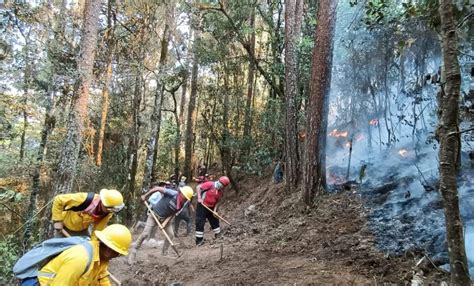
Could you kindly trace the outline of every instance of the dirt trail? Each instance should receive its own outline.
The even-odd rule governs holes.
[[[161,257],[161,245],[152,241],[143,245],[137,256],[137,263],[132,266],[126,265],[126,258],[120,258],[111,262],[111,272],[121,280],[124,285],[153,285],[160,284],[182,285],[225,284],[298,284],[307,283],[349,285],[389,283],[405,284],[410,283],[414,273],[413,268],[421,256],[414,253],[409,253],[401,257],[390,257],[378,251],[374,245],[374,240],[366,226],[365,211],[355,190],[337,194],[325,194],[319,200],[317,209],[307,210],[298,202],[298,194],[287,195],[282,185],[272,185],[268,177],[262,184],[251,189],[244,189],[238,197],[231,191],[224,198],[223,205],[219,212],[231,221],[232,226],[221,224],[225,238],[215,241],[207,223],[205,236],[206,242],[203,246],[195,247],[194,236],[176,239],[178,249],[185,254],[181,258]],[[424,279],[427,283],[447,279],[432,268],[424,269]],[[248,179],[242,186],[249,186],[256,183]]]

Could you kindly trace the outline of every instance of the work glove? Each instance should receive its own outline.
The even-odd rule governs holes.
[[[62,230],[64,226],[64,225],[62,221],[56,221],[55,223],[54,221],[53,228],[56,230]]]

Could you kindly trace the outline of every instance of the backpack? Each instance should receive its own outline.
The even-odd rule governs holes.
[[[13,271],[16,277],[21,280],[32,277],[37,277],[39,270],[50,261],[65,250],[77,245],[82,245],[86,248],[88,255],[88,262],[83,274],[87,272],[91,264],[93,256],[93,252],[92,245],[88,242],[90,241],[88,237],[72,236],[74,237],[58,238],[54,238],[46,240],[23,255],[16,263],[13,268]]]

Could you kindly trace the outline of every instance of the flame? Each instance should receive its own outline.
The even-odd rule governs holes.
[[[351,146],[351,142],[346,142],[345,147],[349,147],[348,148]]]
[[[346,137],[348,136],[348,132],[346,131],[339,131],[336,129],[335,129],[329,133],[330,136],[337,137]]]
[[[398,152],[400,156],[405,157],[408,155],[408,150],[404,149],[400,149]]]
[[[369,121],[369,123],[370,125],[374,125],[375,126],[379,124],[379,122],[378,118],[375,118]]]

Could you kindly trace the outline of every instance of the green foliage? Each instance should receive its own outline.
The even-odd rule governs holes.
[[[168,178],[169,174],[174,170],[174,146],[177,135],[176,130],[176,126],[171,116],[167,117],[162,117],[161,129],[159,143],[159,151],[157,161],[157,169],[159,176],[163,179]]]
[[[7,190],[5,191],[0,193],[0,201],[4,202],[7,201],[12,202],[10,203],[19,202],[21,199],[22,201],[23,196],[22,194],[17,192],[13,190]]]
[[[249,174],[260,176],[262,175],[264,170],[268,168],[271,164],[275,157],[275,149],[265,146],[260,147],[262,148],[258,148],[252,152],[246,161],[242,163],[241,169],[246,173]]]
[[[3,265],[0,268],[0,284],[5,285],[11,285],[12,281],[14,277],[12,270],[15,263],[18,259],[20,250],[16,242],[18,242],[18,238],[12,235],[11,236],[3,237],[0,241],[0,253],[3,253],[0,256],[0,265]]]

